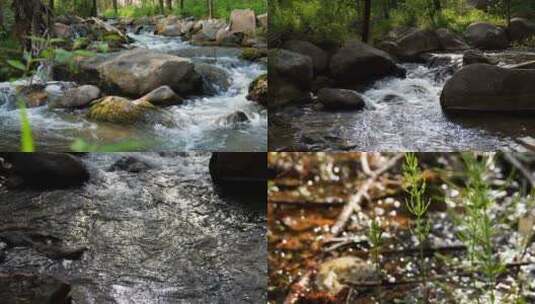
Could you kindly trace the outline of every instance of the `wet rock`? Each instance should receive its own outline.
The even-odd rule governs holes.
[[[186,95],[200,92],[202,85],[202,81],[200,76],[195,70],[193,63],[188,59],[156,52],[145,49],[137,49],[123,52],[116,56],[99,64],[96,68],[100,73],[102,80],[112,86],[117,87],[119,92],[127,96],[133,96],[138,97],[148,93],[153,90],[162,86],[167,85],[178,94],[182,95]]]
[[[214,19],[210,20],[204,20],[197,23],[201,26],[200,30],[196,31],[194,25],[192,32],[195,32],[191,38],[191,43],[195,45],[215,45],[217,44],[216,40],[218,31],[226,27],[225,21]]]
[[[268,107],[276,107],[288,104],[294,102],[307,101],[310,97],[310,90],[313,78],[313,65],[310,57],[289,51],[280,49],[270,50],[268,65],[269,64],[269,72],[268,76],[270,100]]]
[[[13,272],[15,273],[0,273],[0,296],[2,303],[7,304],[67,304],[71,303],[71,298],[69,294],[70,290],[70,286],[50,276],[33,273]]]
[[[72,108],[83,107],[87,105],[92,101],[99,98],[101,94],[100,88],[92,85],[84,85],[79,87],[78,87],[67,90],[64,94],[57,97],[52,97],[55,95],[50,95],[48,104],[49,108]]]
[[[509,41],[505,30],[502,28],[489,23],[482,22],[478,22],[472,24],[468,26],[464,34],[466,38],[471,46],[485,50],[504,49],[509,46]]]
[[[195,63],[195,71],[203,78],[205,88],[204,91],[211,94],[215,94],[221,91],[226,91],[231,85],[231,77],[227,71],[221,68],[211,64],[201,63]]]
[[[442,108],[446,111],[488,111],[511,112],[523,113],[535,110],[535,86],[531,85],[535,82],[535,70],[523,69],[508,69],[486,64],[472,64],[455,73],[451,79],[446,82],[440,99]]]
[[[146,171],[152,168],[153,167],[149,164],[137,158],[130,156],[126,156],[128,157],[123,157],[121,158],[112,165],[108,170],[109,171],[124,171],[132,173],[137,173]]]
[[[236,189],[235,187],[241,191],[246,192],[245,184],[258,184],[259,187],[265,189],[268,174],[266,153],[260,152],[246,153],[217,152],[212,154],[209,166],[210,170],[210,174],[214,183],[226,190],[231,191]]]
[[[255,12],[250,9],[236,9],[231,12],[230,19],[230,32],[239,32],[244,33],[251,36],[254,36],[256,31],[256,19]]]
[[[140,98],[139,100],[146,101],[154,105],[162,107],[170,106],[175,105],[179,105],[183,103],[183,99],[179,96],[168,86],[162,86],[150,92],[146,95]]]
[[[18,97],[24,102],[27,108],[31,108],[38,107],[42,106],[46,104],[48,99],[48,94],[45,90],[46,86],[42,84],[34,84],[30,86],[21,86],[16,88]]]
[[[13,178],[20,179],[22,186],[41,189],[58,188],[64,188],[80,186],[89,179],[89,173],[81,160],[71,154],[63,153],[47,153],[38,152],[34,153],[0,153],[0,157],[10,164],[10,168],[6,169],[3,174],[7,175],[9,179]]]
[[[216,124],[230,127],[236,127],[244,124],[250,121],[249,116],[248,118],[247,114],[242,111],[236,111],[224,117],[221,117],[216,123]]]
[[[216,37],[216,43],[219,45],[224,46],[237,47],[241,45],[244,38],[244,34],[240,32],[232,32],[228,29],[226,28],[222,28],[217,32]]]
[[[329,68],[331,76],[340,83],[349,84],[360,84],[365,83],[387,76],[392,76],[405,77],[405,70],[397,65],[394,59],[385,52],[358,41],[353,40],[346,43],[331,59]]]
[[[142,99],[136,100],[135,102],[125,98],[116,96],[107,96],[93,103],[87,115],[89,119],[119,124],[124,124],[128,125],[133,124],[160,124],[166,126],[174,126],[175,124],[171,115],[167,112]]]
[[[249,100],[254,101],[261,105],[267,106],[268,98],[268,74],[265,74],[258,77],[249,85],[248,94],[246,98]]]
[[[268,53],[266,49],[252,48],[247,48],[243,49],[240,55],[240,58],[245,60],[252,61],[257,61],[262,58],[267,57]]]
[[[311,43],[306,41],[296,40],[289,40],[283,44],[282,48],[303,55],[310,57],[312,61],[315,73],[320,74],[328,68],[328,57],[327,53],[320,48]]]
[[[376,271],[374,266],[357,257],[351,257],[347,256],[333,259],[322,263],[319,267],[315,282],[317,287],[321,290],[330,293],[331,295],[335,295],[350,284],[373,283],[379,281],[380,277]]]
[[[468,50],[463,53],[463,64],[464,66],[477,63],[493,64],[497,64],[497,62],[496,62],[489,57],[485,56],[481,51],[477,50]]]
[[[535,23],[523,18],[514,18],[510,20],[510,25],[507,30],[509,37],[512,41],[522,41],[534,36],[535,36]]]
[[[451,51],[464,50],[469,49],[468,45],[462,38],[457,35],[453,33],[448,29],[444,28],[440,28],[435,31],[436,36],[439,41],[441,50]]]
[[[182,24],[181,24],[176,16],[171,15],[166,18],[162,18],[157,22],[155,30],[155,34],[164,36],[168,36],[172,37],[176,36],[180,36],[183,34],[182,29]]]
[[[350,90],[343,89],[323,88],[318,91],[318,101],[323,105],[325,110],[359,110],[364,108],[365,103],[361,96],[357,92]]]

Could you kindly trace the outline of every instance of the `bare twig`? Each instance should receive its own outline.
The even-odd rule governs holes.
[[[360,204],[363,198],[366,197],[369,190],[376,181],[378,177],[387,171],[392,167],[402,158],[403,158],[404,154],[398,154],[392,158],[382,167],[372,172],[367,180],[360,187],[358,192],[350,198],[348,203],[345,205],[336,222],[331,229],[331,233],[335,236],[339,235],[342,231],[353,212],[360,210]]]
[[[532,188],[535,188],[535,178],[529,170],[514,156],[510,153],[503,153],[504,159],[506,160],[510,163],[524,175],[529,181]]]
[[[298,302],[299,300],[309,288],[310,283],[313,272],[312,270],[308,270],[297,282],[293,284],[288,295],[287,296],[284,302],[284,304],[294,304]]]

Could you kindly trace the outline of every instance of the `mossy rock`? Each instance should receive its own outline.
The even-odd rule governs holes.
[[[241,54],[239,58],[250,61],[255,61],[259,60],[259,59],[267,56],[267,50],[263,49],[253,48],[247,48],[243,49]]]
[[[170,113],[157,107],[145,100],[140,100],[132,101],[126,98],[115,96],[108,96],[93,102],[88,113],[88,118],[93,120],[127,125],[134,124],[161,124],[168,127],[174,127],[175,123]]]
[[[267,106],[268,96],[268,74],[263,74],[256,78],[249,86],[249,94],[247,95],[247,99],[258,103],[262,105]]]

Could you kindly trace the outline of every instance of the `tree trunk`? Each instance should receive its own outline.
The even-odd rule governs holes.
[[[92,0],[92,2],[91,13],[90,13],[92,17],[97,17],[98,13],[97,2],[97,0]]]
[[[165,13],[164,2],[164,0],[159,0],[159,3],[160,13],[163,14]]]
[[[113,0],[112,3],[114,12],[117,17],[118,14],[118,5],[117,0]]]
[[[213,12],[214,12],[213,4],[213,0],[207,0],[208,14],[209,19],[212,19],[214,16]]]
[[[366,43],[368,43],[369,39],[370,27],[371,7],[371,0],[364,0],[363,22],[361,23],[363,24],[362,29],[362,41]]]
[[[24,45],[26,49],[31,51],[35,54],[39,51],[37,43],[27,38],[28,36],[41,37],[47,33],[47,26],[52,18],[50,9],[39,0],[26,0],[24,1],[13,1],[12,5],[15,21],[13,28],[13,33],[14,37],[20,40],[22,45]]]
[[[54,0],[49,0],[49,7],[51,11],[54,11]]]
[[[505,1],[506,7],[506,17],[507,25],[508,29],[510,27],[511,19],[511,0],[507,0]]]
[[[166,0],[167,4],[167,8],[170,12],[172,9],[172,0]]]
[[[4,5],[4,0],[0,0],[0,30],[4,30],[4,15],[3,11]]]
[[[440,12],[442,9],[441,1],[439,0],[433,0],[435,12],[436,13]]]

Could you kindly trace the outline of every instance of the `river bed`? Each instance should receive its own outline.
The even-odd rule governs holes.
[[[122,153],[118,154],[86,154],[82,159],[91,172],[91,180],[81,188],[47,191],[0,189],[0,281],[12,284],[0,284],[0,296],[15,294],[16,275],[51,277],[69,286],[72,303],[83,304],[118,303],[253,303],[266,302],[266,256],[265,227],[266,223],[265,198],[249,197],[238,200],[220,196],[214,189],[208,171],[209,153]],[[141,170],[111,170],[113,163],[130,156],[144,164]],[[44,249],[49,244],[55,250],[79,252],[75,257],[58,257]],[[6,246],[6,239],[30,239],[33,245]],[[27,292],[36,286],[24,285],[21,292]]]

